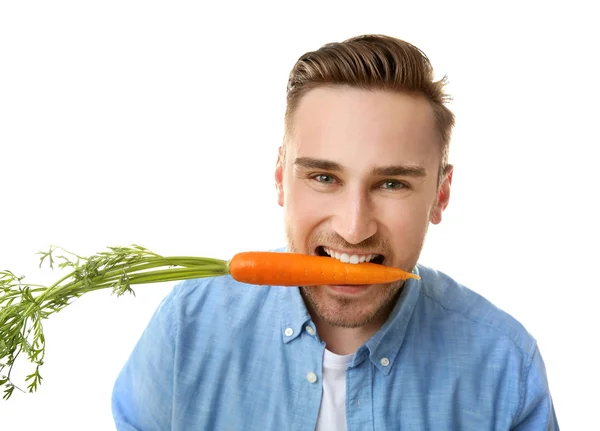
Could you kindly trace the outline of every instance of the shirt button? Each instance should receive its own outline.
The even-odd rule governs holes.
[[[286,336],[290,337],[291,336],[292,336],[294,332],[293,329],[288,327],[289,328],[286,328],[284,332]]]
[[[306,377],[309,382],[311,383],[315,383],[317,381],[317,377],[315,373],[311,372],[309,372]]]
[[[387,357],[383,357],[380,361],[381,364],[385,367],[387,367],[388,366],[390,362],[388,358]]]
[[[307,325],[305,328],[308,334],[312,336],[313,334],[314,336],[315,332],[313,328],[311,326]]]

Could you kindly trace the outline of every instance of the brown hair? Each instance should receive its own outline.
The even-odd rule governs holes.
[[[445,75],[440,81],[434,81],[434,73],[430,61],[420,49],[402,40],[383,35],[362,35],[340,42],[326,44],[316,51],[306,53],[299,58],[290,72],[287,89],[287,105],[285,113],[285,131],[287,136],[291,130],[291,119],[303,95],[317,87],[332,85],[344,85],[367,90],[385,90],[421,94],[425,96],[432,105],[441,142],[441,162],[439,176],[440,182],[448,166],[448,156],[451,131],[455,123],[454,115],[445,104],[451,99],[444,91],[447,79]]]

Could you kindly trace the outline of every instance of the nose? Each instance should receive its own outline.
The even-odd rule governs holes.
[[[354,244],[358,244],[374,235],[377,230],[377,224],[374,215],[373,207],[368,195],[364,192],[357,190],[340,196],[341,200],[341,204],[336,209],[336,213],[332,220],[332,229],[349,243]]]

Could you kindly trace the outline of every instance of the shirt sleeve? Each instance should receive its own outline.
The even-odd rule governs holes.
[[[537,345],[536,345],[527,371],[524,385],[522,389],[521,404],[519,411],[510,430],[517,431],[559,431],[559,427],[554,408],[553,403],[548,384],[545,366]]]
[[[177,328],[173,308],[175,292],[171,292],[160,304],[149,322],[116,380],[112,395],[112,412],[117,431],[138,431],[166,430],[171,429],[171,422],[173,407],[174,366]]]

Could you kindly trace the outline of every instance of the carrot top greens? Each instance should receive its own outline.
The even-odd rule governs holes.
[[[126,293],[136,294],[130,286],[137,284],[144,284],[225,275],[229,274],[229,261],[210,258],[178,256],[172,257],[163,257],[137,244],[130,247],[108,247],[109,251],[101,252],[89,257],[79,256],[62,248],[53,246],[46,252],[40,252],[40,268],[45,261],[50,267],[68,271],[60,280],[48,287],[40,285],[24,283],[23,278],[8,270],[0,271],[0,386],[4,387],[4,400],[9,399],[15,388],[25,391],[17,387],[11,379],[11,372],[17,358],[23,353],[35,368],[33,372],[26,376],[27,388],[30,393],[36,391],[42,380],[39,369],[43,364],[45,349],[45,341],[42,321],[62,309],[87,292],[103,289],[112,289],[112,293],[120,296]]]

